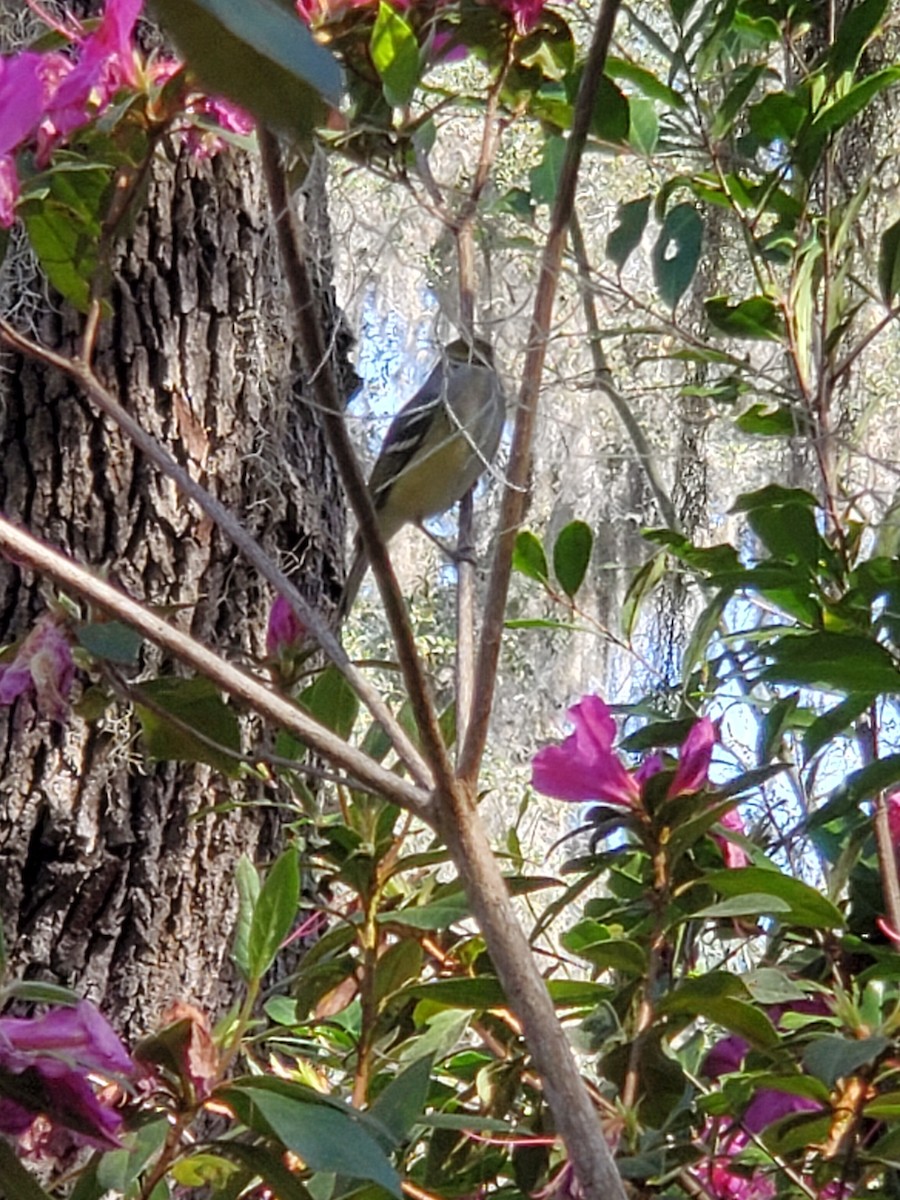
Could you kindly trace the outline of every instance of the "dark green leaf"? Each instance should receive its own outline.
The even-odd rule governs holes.
[[[164,1118],[143,1125],[126,1137],[126,1146],[121,1149],[105,1153],[99,1160],[96,1173],[97,1182],[102,1188],[114,1190],[124,1193],[137,1180],[144,1169],[164,1146],[169,1129],[168,1121]]]
[[[596,138],[615,145],[622,145],[627,141],[629,130],[629,101],[611,79],[605,75],[600,79],[591,122],[591,131]]]
[[[744,1037],[754,1046],[765,1048],[776,1046],[780,1039],[770,1019],[762,1012],[747,1002],[749,993],[738,977],[722,971],[712,971],[702,976],[685,980],[660,999],[657,1010],[663,1013],[704,1017]]]
[[[589,564],[593,545],[593,535],[588,525],[584,521],[577,520],[571,522],[562,529],[556,539],[553,550],[553,562],[555,575],[567,596],[573,597],[581,586]]]
[[[748,123],[754,135],[764,143],[781,142],[792,144],[808,115],[808,102],[806,97],[798,97],[782,92],[771,92],[748,110]]]
[[[287,1090],[265,1086],[279,1081],[246,1079],[223,1090],[223,1096],[228,1104],[235,1104],[241,1118],[259,1128],[254,1112],[260,1114],[265,1124],[287,1149],[300,1156],[312,1170],[335,1173],[377,1183],[402,1200],[400,1179],[378,1142],[351,1109],[340,1107],[333,1103],[317,1103],[293,1097]],[[248,1112],[245,1100],[250,1100],[252,1110]]]
[[[325,102],[339,105],[344,85],[336,58],[323,46],[317,43],[300,18],[274,0],[154,0],[155,10],[185,59],[211,93],[225,95],[274,129],[298,135],[304,142],[326,114]]]
[[[783,334],[783,324],[780,311],[775,303],[766,296],[754,296],[732,305],[722,297],[713,297],[705,301],[705,309],[710,321],[715,328],[731,337],[755,340],[776,340]]]
[[[673,310],[690,285],[695,273],[701,252],[703,233],[703,221],[692,204],[682,203],[670,209],[665,216],[660,234],[653,250],[653,265],[654,279],[662,302]]]
[[[463,891],[433,902],[417,906],[409,906],[399,910],[382,913],[378,919],[381,923],[422,930],[448,929],[454,924],[470,916],[470,906]]]
[[[135,664],[143,641],[142,636],[129,626],[115,621],[93,623],[79,626],[76,631],[79,643],[95,657],[130,666]]]
[[[423,1114],[430,1086],[433,1056],[429,1054],[416,1060],[392,1080],[378,1096],[369,1110],[372,1116],[380,1122],[398,1142],[404,1139]]]
[[[646,68],[624,59],[610,55],[606,57],[605,68],[606,74],[615,79],[622,79],[632,84],[644,95],[653,100],[657,100],[672,108],[683,109],[686,103],[683,97]]]
[[[260,980],[273,963],[283,942],[292,929],[298,910],[300,891],[300,879],[298,855],[295,847],[288,847],[268,871],[254,908],[247,945],[248,976],[250,980]]]
[[[545,553],[540,539],[533,533],[527,530],[522,530],[517,535],[514,549],[512,565],[514,569],[525,575],[542,583],[546,583],[549,579],[549,570]]]
[[[529,177],[531,197],[538,204],[553,205],[558,187],[560,175],[566,151],[566,141],[560,136],[554,135],[546,139],[540,164],[531,170]]]
[[[647,967],[646,950],[637,942],[612,936],[608,928],[600,923],[589,918],[581,921],[563,934],[561,941],[566,950],[587,960],[597,969],[610,969],[641,977],[645,974]]]
[[[884,302],[889,308],[893,303],[895,298],[900,292],[900,219],[886,229],[881,236],[877,273],[880,292]]]
[[[720,628],[725,610],[732,597],[732,590],[726,588],[718,591],[704,608],[697,620],[685,651],[682,666],[682,677],[688,679],[696,667],[706,655],[709,644]]]
[[[10,1200],[52,1200],[51,1196],[41,1187],[37,1180],[25,1167],[19,1159],[12,1145],[4,1138],[0,1138],[0,1195]]]
[[[408,22],[387,3],[382,0],[378,7],[378,14],[372,30],[370,45],[372,60],[382,81],[385,97],[389,104],[395,107],[405,106],[411,100],[419,79],[419,51],[417,38]]]
[[[237,717],[224,701],[213,683],[203,678],[186,679],[170,677],[146,681],[140,685],[139,694],[156,706],[152,709],[137,701],[135,706],[142,728],[148,754],[155,759],[209,763],[228,776],[235,777],[240,769],[238,759],[219,750],[219,746],[237,753],[240,749],[240,737]],[[188,729],[180,727],[165,719],[168,713]],[[211,745],[193,735],[192,730],[215,743]]]
[[[830,64],[836,77],[846,72],[854,70],[863,51],[880,24],[887,7],[888,0],[857,0],[846,12],[839,26],[829,54]]]
[[[818,1078],[828,1087],[834,1087],[838,1080],[855,1074],[859,1068],[874,1062],[891,1044],[890,1039],[881,1035],[858,1039],[851,1039],[836,1035],[828,1035],[813,1041],[803,1049],[803,1062],[805,1069]]]
[[[802,636],[784,636],[767,646],[767,653],[774,661],[760,673],[760,680],[804,685],[835,692],[854,693],[869,691],[892,694],[900,692],[900,672],[892,657],[883,646],[865,637],[821,631]]]
[[[735,512],[750,512],[759,508],[773,508],[790,504],[796,504],[812,508],[820,508],[819,502],[813,494],[801,488],[790,488],[775,484],[771,484],[752,492],[743,493],[738,496],[730,511]]]
[[[785,875],[778,871],[757,867],[741,868],[709,872],[703,877],[705,883],[726,897],[738,897],[757,892],[761,902],[763,897],[773,897],[788,904],[789,923],[816,929],[838,929],[843,927],[844,919],[839,910],[820,892],[799,880]],[[770,911],[762,904],[755,909],[758,914]],[[779,912],[786,911],[779,905]]]
[[[619,203],[616,213],[617,223],[608,235],[606,243],[606,254],[621,272],[627,260],[640,243],[648,220],[652,196],[648,195],[631,201]]]
[[[342,674],[333,666],[328,666],[317,677],[314,682],[299,695],[298,701],[312,716],[345,740],[352,732],[359,709],[358,698]]]
[[[872,797],[881,791],[891,788],[900,781],[900,754],[893,754],[880,759],[850,774],[829,800],[829,806],[833,803],[840,807],[844,800],[858,804]]]
[[[800,563],[815,568],[821,561],[827,561],[831,552],[819,533],[815,516],[808,507],[796,503],[773,508],[754,508],[748,512],[748,524],[772,556],[783,561]]]
[[[741,66],[735,73],[734,80],[715,112],[710,131],[710,137],[718,141],[729,131],[738,113],[743,109],[765,68],[762,64]]]

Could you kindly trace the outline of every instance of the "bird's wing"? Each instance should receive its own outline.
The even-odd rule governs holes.
[[[431,423],[434,409],[445,401],[445,375],[442,362],[433,370],[420,389],[395,417],[389,428],[369,480],[369,489],[376,510],[384,503],[386,487],[402,473],[416,449],[421,443]]]

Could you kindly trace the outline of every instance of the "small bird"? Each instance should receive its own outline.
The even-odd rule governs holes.
[[[449,345],[421,388],[393,419],[367,484],[383,538],[386,543],[407,523],[418,523],[448,510],[466,494],[493,459],[499,444],[505,418],[505,397],[493,363],[493,351],[487,342],[476,337],[471,343],[460,338]],[[340,605],[341,616],[346,616],[353,604],[369,562],[358,534]]]

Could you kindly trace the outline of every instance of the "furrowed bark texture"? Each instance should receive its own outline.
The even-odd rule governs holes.
[[[24,700],[0,712],[0,906],[14,973],[70,984],[98,1001],[123,1031],[146,1031],[175,996],[218,1010],[230,997],[229,941],[236,907],[233,866],[242,850],[265,862],[279,844],[276,810],[259,807],[209,813],[211,807],[262,797],[208,769],[146,762],[133,718],[114,705],[97,724],[75,717],[64,727],[51,725]],[[114,269],[110,315],[100,333],[98,372],[143,424],[285,561],[309,596],[327,606],[340,590],[344,514],[315,411],[303,401],[258,171],[247,156],[224,154],[204,163],[183,155],[157,169],[145,210]],[[177,609],[177,619],[195,635],[237,659],[262,654],[269,596],[210,522],[195,512],[65,380],[32,362],[5,355],[0,383],[0,506],[5,514],[123,584],[134,596]],[[44,607],[49,588],[14,565],[0,562],[0,645],[23,635]],[[57,302],[36,307],[30,327],[49,348],[74,352],[81,318]],[[6,284],[3,300],[23,328],[21,291]],[[174,670],[147,650],[142,663],[149,677]],[[310,211],[324,212],[324,194],[318,194]]]

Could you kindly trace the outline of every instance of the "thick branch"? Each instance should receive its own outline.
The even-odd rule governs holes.
[[[476,780],[485,746],[493,700],[515,538],[525,514],[533,454],[533,442],[542,372],[556,291],[574,199],[579,168],[620,0],[604,0],[600,13],[580,85],[548,237],[543,254],[520,393],[506,485],[503,494],[480,645],[472,717],[461,760],[461,774],[471,785]]]
[[[60,552],[0,516],[0,547],[16,564],[28,566],[43,576],[52,579],[65,591],[76,594],[127,624],[269,721],[289,731],[311,748],[345,771],[364,787],[395,802],[422,817],[426,817],[427,793],[383,767],[321,725],[286,698],[272,691],[248,673],[231,665],[190,636]]]
[[[484,936],[491,959],[513,1011],[522,1024],[525,1037],[543,1082],[544,1091],[586,1200],[625,1200],[625,1192],[596,1112],[544,982],[536,966],[532,950],[521,927],[471,794],[459,786],[452,796],[438,796],[435,808],[439,831],[459,869],[475,917]]]

